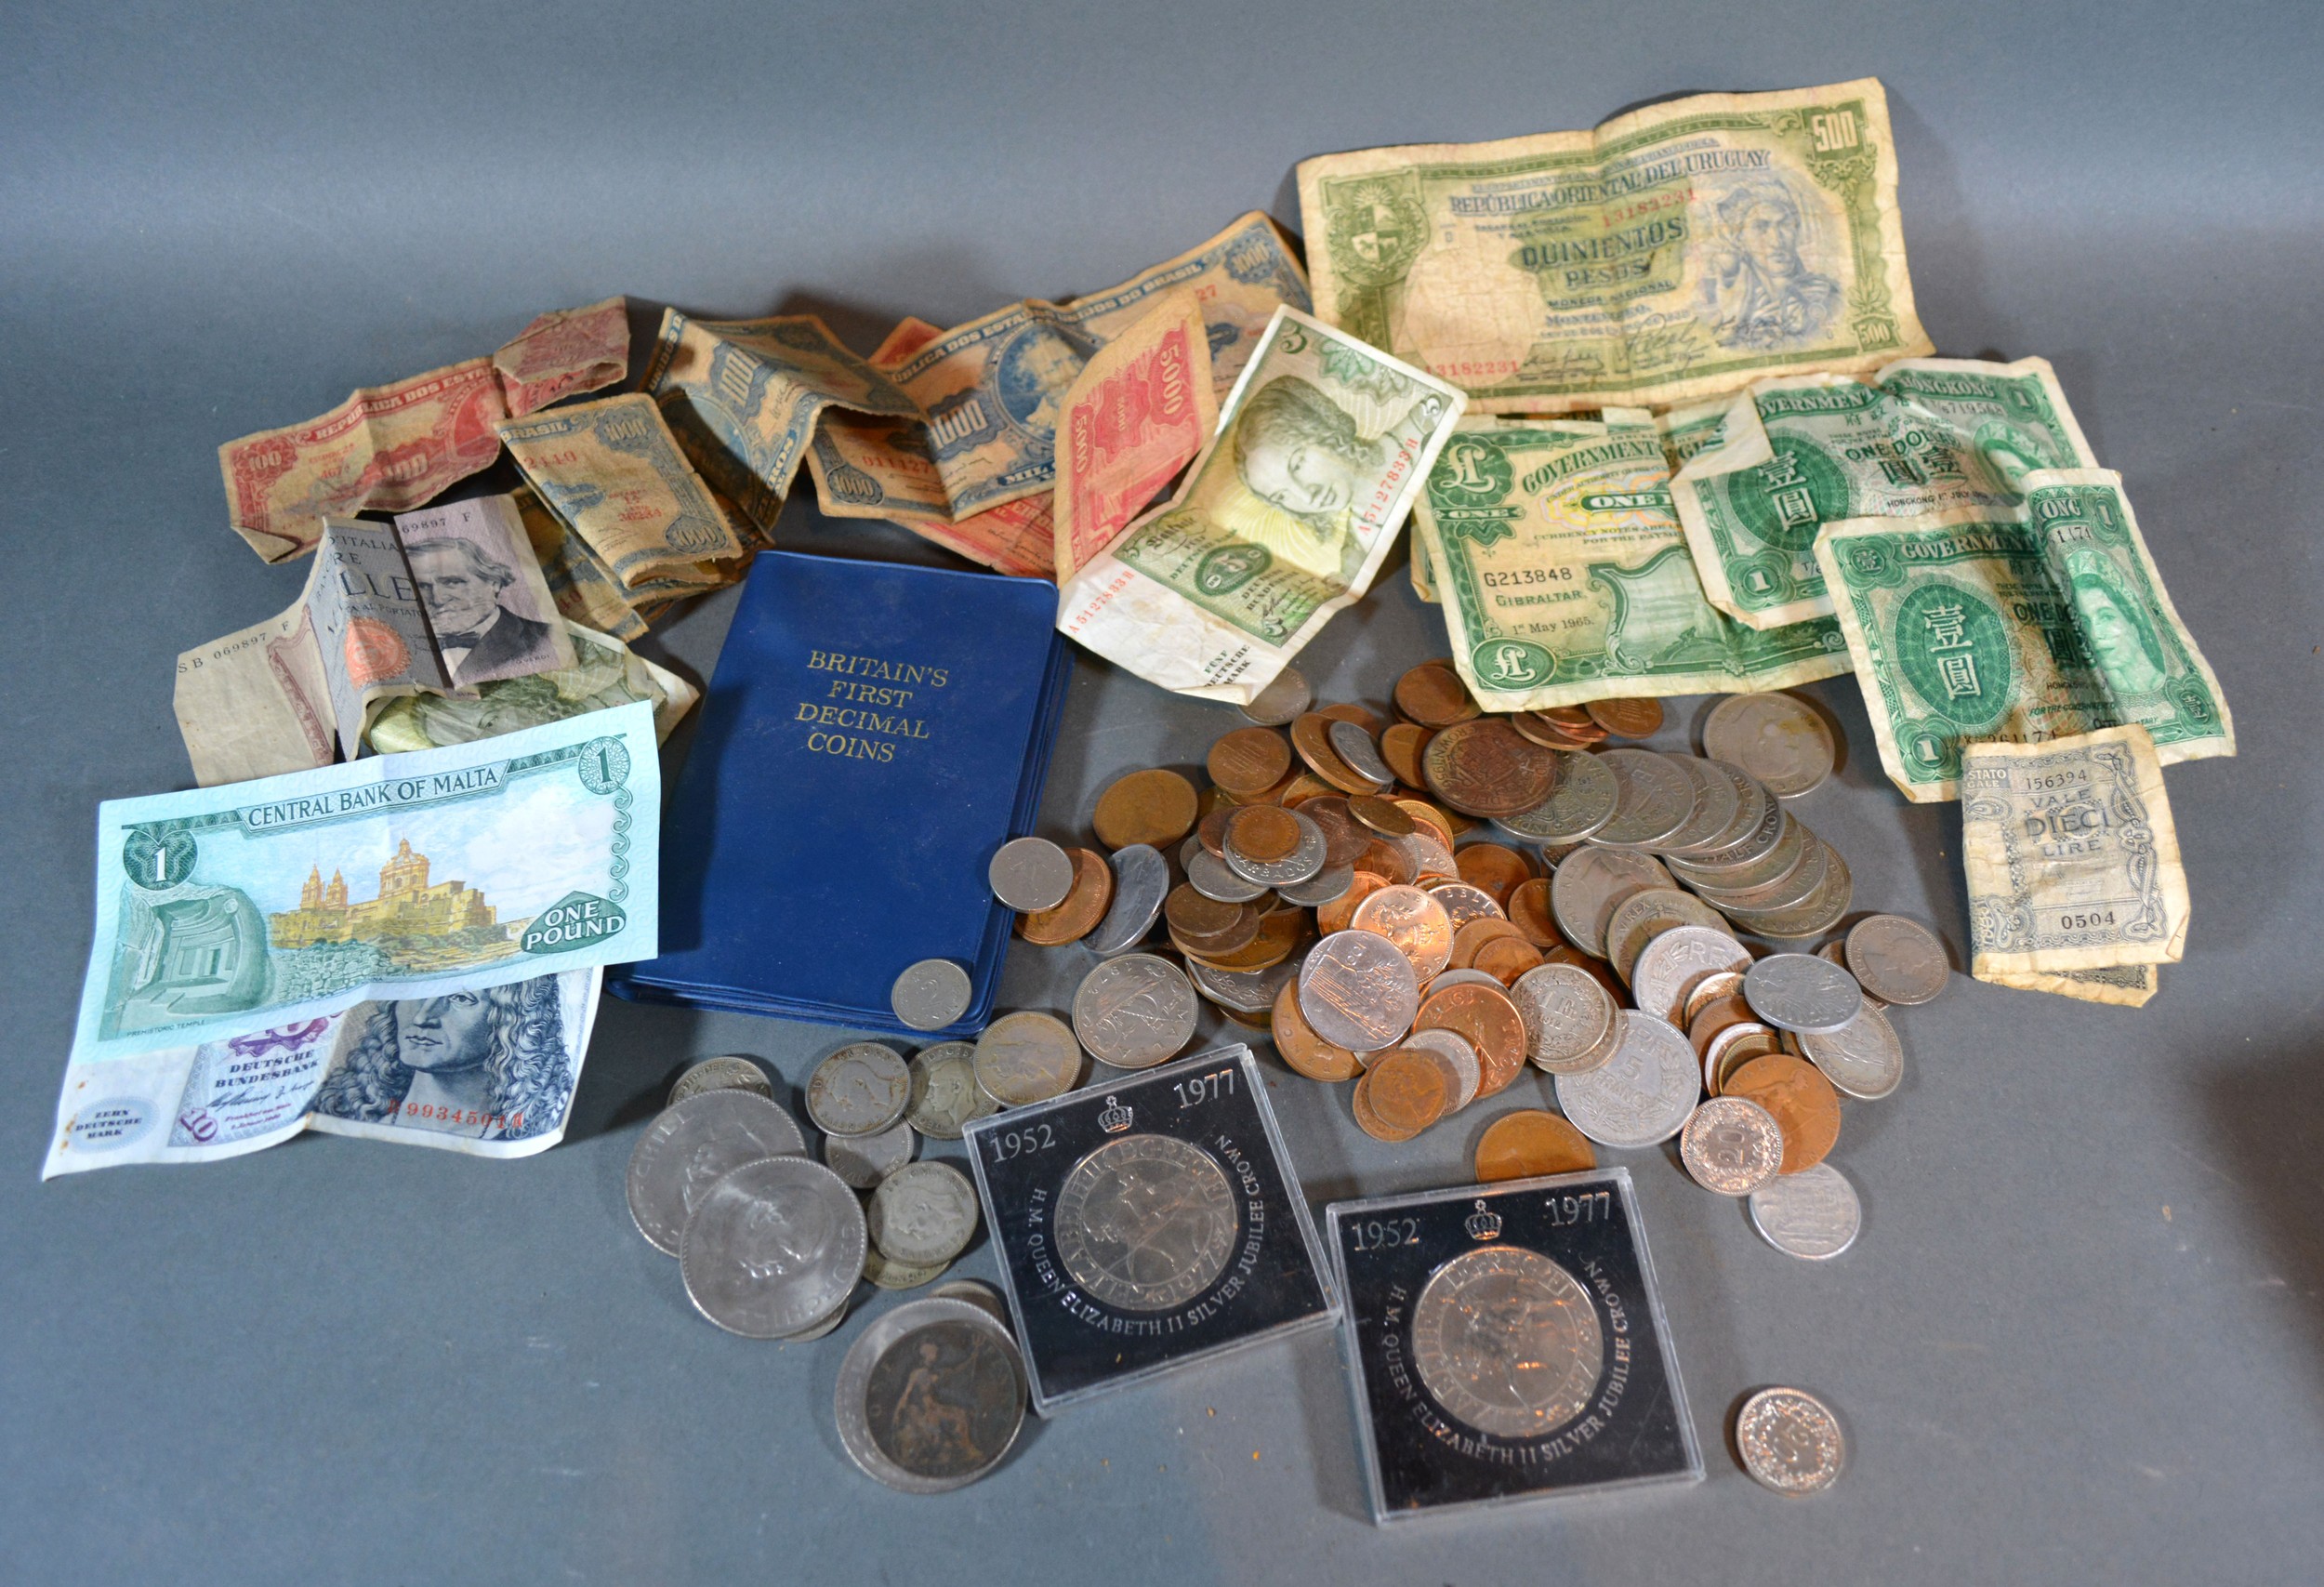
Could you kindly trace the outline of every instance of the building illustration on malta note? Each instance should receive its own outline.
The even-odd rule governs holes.
[[[459,879],[429,882],[430,861],[405,839],[381,867],[376,897],[350,904],[344,875],[337,870],[326,884],[317,865],[303,886],[298,909],[269,914],[270,937],[274,947],[294,950],[325,943],[371,943],[393,947],[401,959],[422,944],[459,945],[458,958],[472,961],[476,946],[507,940],[508,932],[482,892]]]

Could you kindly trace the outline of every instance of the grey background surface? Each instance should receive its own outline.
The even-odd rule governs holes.
[[[2315,489],[2324,14],[2309,4],[1565,6],[769,7],[568,4],[0,7],[0,511],[7,523],[0,914],[0,1579],[180,1582],[1071,1579],[1139,1581],[2275,1581],[2313,1579],[2324,1544],[2324,1253],[2317,1221],[2324,1104],[2316,919],[2324,915],[2316,721],[2324,611]],[[1292,164],[1330,149],[1580,127],[1652,96],[1809,85],[1868,73],[1890,86],[1915,287],[1940,352],[2052,358],[2101,458],[2125,473],[2155,555],[2235,708],[2243,753],[2170,773],[2195,910],[2188,954],[2145,1012],[2106,1010],[1968,983],[1901,1018],[1912,1076],[1892,1100],[1851,1107],[1837,1156],[1868,1204],[1860,1247],[1829,1267],[1789,1262],[1656,1154],[1632,1154],[1710,1475],[1702,1486],[1380,1533],[1364,1519],[1348,1399],[1330,1338],[1258,1351],[1039,1424],[994,1479],[940,1500],[891,1495],[845,1462],[830,1418],[841,1334],[803,1347],[730,1339],[691,1314],[674,1269],[628,1228],[622,1170],[640,1121],[692,1055],[752,1052],[796,1085],[839,1032],[607,1002],[567,1145],[514,1165],[319,1137],[220,1165],[36,1181],[88,943],[95,802],[190,783],[169,705],[173,655],[285,606],[304,567],[266,568],[226,529],[215,446],[384,381],[490,350],[538,311],[616,293],[722,315],[814,307],[864,348],[905,311],[950,324],[1015,298],[1104,287],[1260,205],[1297,225]],[[1816,685],[1849,744],[1842,774],[1801,808],[1855,866],[1858,905],[1922,915],[1963,946],[1957,806],[1908,806],[1881,775],[1853,681]],[[1096,790],[1128,766],[1193,760],[1231,718],[1084,658],[1050,781],[1043,829],[1078,835]],[[1846,1419],[1855,1461],[1838,1491],[1798,1504],[1760,1492],[1725,1453],[1724,1422],[1742,1393],[1778,1381],[1822,1391]],[[1340,1095],[1281,1073],[1274,1098],[1314,1199],[1464,1179],[1467,1119],[1392,1152],[1357,1136]],[[1443,637],[1395,572],[1301,658],[1327,696],[1374,699]],[[782,530],[793,548],[943,560],[898,529],[824,523],[799,500]],[[1082,955],[1018,947],[1004,1001],[1063,1007]],[[729,603],[712,601],[660,635],[663,654],[706,676]]]

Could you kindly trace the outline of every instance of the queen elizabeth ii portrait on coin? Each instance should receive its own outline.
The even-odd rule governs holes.
[[[328,1117],[440,1131],[484,1140],[515,1140],[554,1130],[564,1117],[575,1083],[554,974],[480,990],[456,990],[430,998],[370,1004],[355,1012],[362,1028],[320,1086],[311,1111]]]

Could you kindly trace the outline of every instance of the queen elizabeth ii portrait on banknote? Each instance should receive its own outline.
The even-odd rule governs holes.
[[[2080,632],[2094,665],[2119,703],[2160,694],[2168,680],[2167,666],[2160,641],[2137,602],[2127,594],[2106,557],[2085,547],[2070,553],[2066,562],[2071,597]]]
[[[554,974],[480,990],[458,990],[426,998],[367,1005],[356,1015],[366,1022],[314,1097],[313,1113],[362,1122],[393,1124],[488,1140],[517,1140],[556,1128],[566,1110],[575,1080]]]
[[[1820,214],[1804,207],[1792,188],[1779,176],[1769,172],[1748,179],[1730,189],[1710,206],[1714,245],[1708,251],[1701,286],[1702,306],[1714,337],[1726,347],[1767,350],[1808,343],[1823,333],[1840,307],[1842,289],[1836,279],[1814,267],[1825,261]]]

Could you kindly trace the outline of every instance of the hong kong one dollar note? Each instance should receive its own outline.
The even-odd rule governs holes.
[[[1162,687],[1202,697],[1248,704],[1333,615],[1366,593],[1465,403],[1459,391],[1288,307],[1277,310],[1221,414],[1218,427],[1169,502],[1135,521],[1062,584],[1058,627],[1068,637]]]

